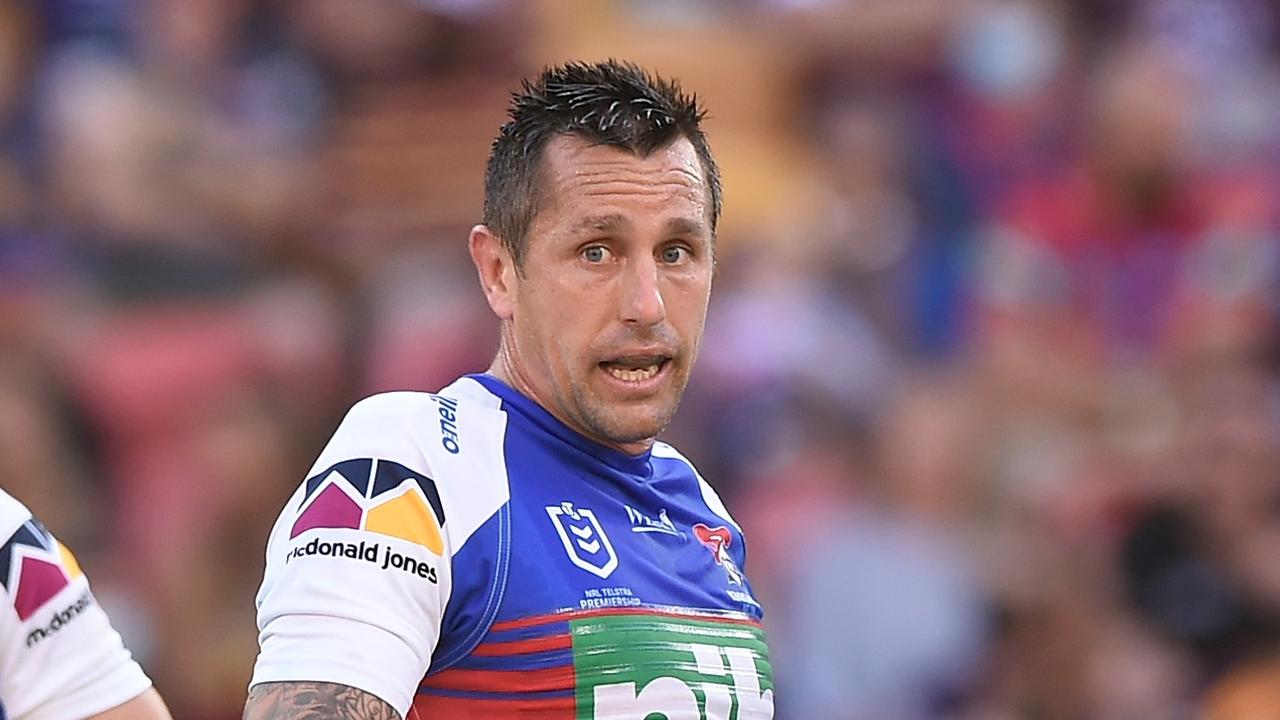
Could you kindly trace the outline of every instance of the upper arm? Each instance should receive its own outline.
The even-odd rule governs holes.
[[[484,621],[501,564],[496,559],[500,544],[468,540],[494,517],[509,497],[501,451],[505,420],[483,407],[421,393],[397,393],[366,399],[352,409],[283,510],[268,542],[266,572],[257,599],[260,649],[250,686],[310,688],[326,683],[353,688],[383,701],[397,713],[409,714],[420,682],[434,661],[450,663],[450,654],[467,650],[465,642]],[[471,548],[465,556],[457,611],[446,626],[445,613],[454,598],[454,554],[462,547]],[[464,485],[448,483],[450,478],[467,478]]]
[[[401,716],[387,703],[364,691],[340,684],[317,682],[281,682],[257,684],[251,688],[242,720],[401,720]]]
[[[434,407],[428,395],[405,395],[364,401],[353,408],[281,514],[268,543],[266,573],[257,599],[260,649],[251,684],[270,688],[273,684],[326,683],[358,689],[399,712],[407,712],[437,644],[451,585],[446,517],[432,473],[413,429],[424,424],[422,412]]]
[[[171,716],[156,690],[152,688],[132,699],[116,707],[99,714],[92,716],[86,720],[171,720]]]

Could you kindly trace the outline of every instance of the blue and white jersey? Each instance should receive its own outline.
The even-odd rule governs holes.
[[[713,490],[678,452],[661,442],[643,455],[631,456],[587,439],[564,425],[540,406],[491,376],[465,376],[438,394],[400,392],[374,396],[355,405],[279,517],[267,546],[267,571],[258,598],[261,649],[252,682],[323,681],[353,686],[381,698],[409,718],[575,718],[644,720],[655,713],[673,720],[764,720],[773,717],[772,669],[760,624],[762,613],[746,577],[744,537]]]
[[[151,687],[151,682],[136,663],[91,593],[87,579],[70,551],[53,537],[22,503],[0,489],[0,595],[5,601],[0,603],[0,720],[75,720],[93,716],[130,701]]]

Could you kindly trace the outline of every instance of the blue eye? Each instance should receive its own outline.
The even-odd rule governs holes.
[[[582,251],[582,255],[589,263],[599,263],[605,261],[607,250],[602,246],[594,245],[586,248]]]
[[[682,261],[688,255],[688,250],[681,246],[672,246],[662,250],[661,257],[664,262],[671,264],[676,264]]]

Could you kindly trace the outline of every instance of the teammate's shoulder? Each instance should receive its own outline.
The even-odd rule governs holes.
[[[26,506],[20,501],[2,489],[0,489],[0,542],[7,540],[16,529],[32,518],[32,514]]]

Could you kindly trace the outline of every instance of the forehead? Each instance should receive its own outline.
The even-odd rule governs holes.
[[[557,136],[545,148],[543,171],[544,198],[539,216],[547,214],[555,216],[574,215],[615,205],[641,208],[664,214],[692,214],[705,222],[709,215],[709,193],[696,151],[688,140],[681,137],[643,157],[623,148],[594,144],[576,136]]]

